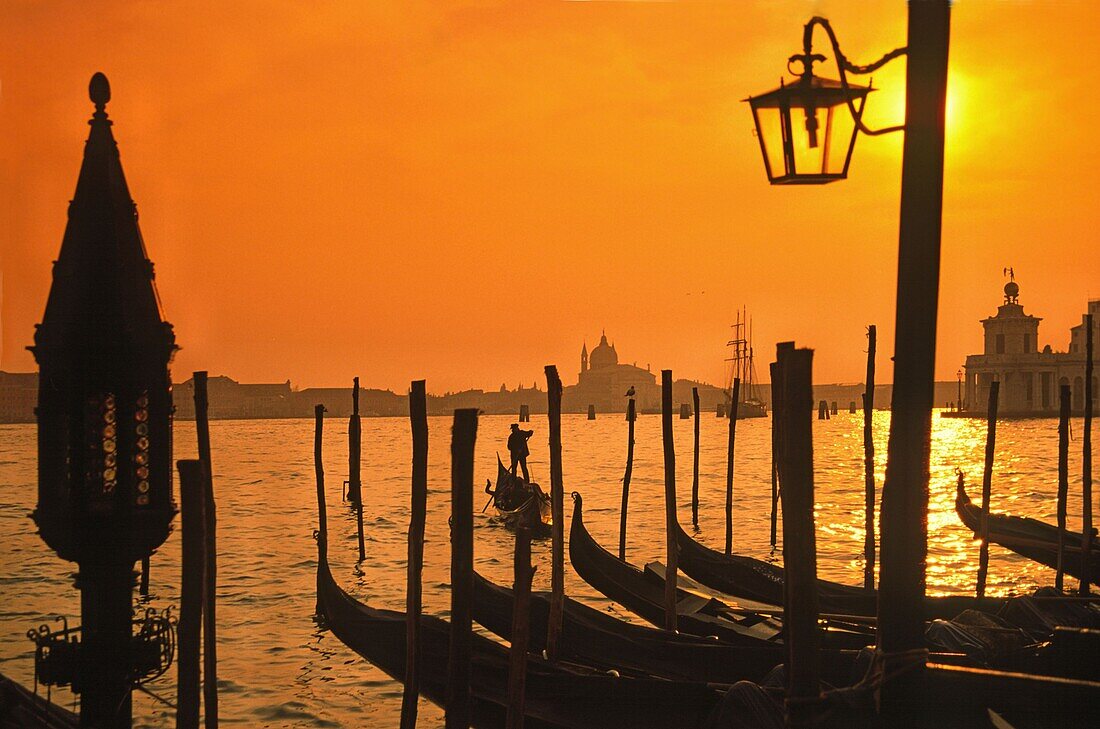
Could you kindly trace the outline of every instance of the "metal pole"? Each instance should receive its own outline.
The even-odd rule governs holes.
[[[1092,525],[1093,521],[1092,484],[1092,458],[1091,437],[1093,410],[1093,382],[1094,328],[1093,315],[1089,314],[1085,316],[1086,330],[1086,353],[1084,395],[1084,419],[1082,439],[1082,451],[1083,523],[1081,547],[1081,569],[1080,594],[1087,595],[1091,584],[1097,579],[1091,574],[1092,558]]]
[[[110,564],[81,563],[75,585],[81,590],[82,642],[79,675],[81,682],[81,726],[92,726],[107,729],[128,729],[131,725],[132,706],[129,676],[131,659],[131,601],[135,575],[132,562]]]
[[[887,465],[880,516],[881,548],[878,618],[878,648],[888,654],[923,648],[928,489],[941,241],[945,109],[951,3],[947,0],[911,0],[908,8],[909,28],[899,245],[892,414]],[[889,711],[889,684],[884,689],[884,709]]]

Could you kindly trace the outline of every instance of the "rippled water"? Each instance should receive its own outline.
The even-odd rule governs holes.
[[[272,421],[215,421],[211,426],[218,509],[220,712],[224,724],[281,727],[396,726],[402,688],[314,623],[315,510],[311,420]],[[379,606],[403,609],[411,443],[406,419],[383,418],[363,420],[364,481],[368,561],[357,567],[354,514],[339,502],[347,468],[346,420],[327,420],[324,440],[334,575],[349,591]],[[75,566],[58,560],[37,537],[28,516],[35,499],[35,426],[0,426],[0,672],[31,685],[34,657],[24,631],[55,615],[79,616],[79,599],[70,579]],[[843,413],[828,421],[814,421],[819,575],[856,584],[862,580],[863,507],[862,416]],[[969,471],[972,496],[978,496],[984,452],[985,422],[935,418],[930,511],[929,591],[939,594],[973,591],[978,547],[954,514],[954,466]],[[569,414],[563,418],[564,487],[585,494],[586,524],[606,547],[617,545],[618,513],[628,425],[618,415],[591,421]],[[1057,437],[1055,420],[1004,421],[999,425],[993,508],[1053,521],[1055,512]],[[768,420],[739,421],[735,497],[735,546],[739,552],[768,559],[770,427]],[[637,564],[664,558],[662,453],[659,416],[643,416],[638,419],[630,511],[629,559]],[[429,491],[424,580],[426,612],[447,615],[450,418],[430,418]],[[726,421],[704,416],[702,420],[700,541],[723,548]],[[478,569],[498,583],[510,584],[512,539],[487,513],[475,519],[475,557]],[[1052,581],[1052,572],[992,545],[989,581],[991,594],[1019,591]],[[158,607],[179,604],[179,534],[175,532],[153,558],[150,603]],[[503,450],[511,418],[485,415],[479,425],[476,480],[495,477],[495,451]],[[680,520],[690,521],[692,421],[675,420]],[[147,695],[135,693],[135,726],[173,727],[174,712]],[[533,478],[548,485],[545,419],[535,418],[530,464]],[[565,586],[570,594],[625,618],[626,612],[593,593],[567,565]],[[1080,439],[1071,442],[1070,526],[1080,525]],[[881,489],[889,412],[875,414],[878,483]],[[536,589],[548,589],[549,541],[535,544]],[[194,423],[178,423],[176,458],[195,457]],[[442,727],[442,711],[422,701],[420,727]],[[174,669],[149,687],[174,701]],[[57,690],[54,700],[71,706],[73,695]]]

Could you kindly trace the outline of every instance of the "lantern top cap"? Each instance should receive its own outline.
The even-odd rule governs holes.
[[[92,77],[89,84],[89,95],[90,99],[95,105],[98,111],[102,111],[111,98],[110,85],[106,75],[101,72],[96,72]]]
[[[815,76],[811,76],[807,78],[793,79],[788,83],[781,78],[779,87],[765,93],[743,99],[755,108],[769,108],[788,107],[801,108],[806,106],[823,107],[835,106],[866,97],[869,92],[876,90],[871,86],[862,86],[850,83],[844,84],[836,80]]]

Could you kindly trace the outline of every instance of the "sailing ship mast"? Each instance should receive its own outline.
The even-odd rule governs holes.
[[[729,363],[725,385],[727,394],[731,391],[734,378],[740,378],[740,387],[739,402],[731,405],[731,412],[740,413],[740,417],[757,417],[756,409],[762,411],[758,414],[763,415],[763,406],[757,397],[756,388],[756,374],[753,360],[754,354],[752,342],[752,320],[747,314],[747,309],[743,308],[737,315],[735,323],[731,325],[733,336],[727,343],[732,355],[725,360]],[[750,407],[746,408],[747,403]]]

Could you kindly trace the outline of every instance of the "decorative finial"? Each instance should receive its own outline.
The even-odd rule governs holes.
[[[103,72],[96,72],[92,77],[89,84],[89,97],[96,107],[96,112],[103,112],[105,105],[109,102],[111,97],[109,81]]]

